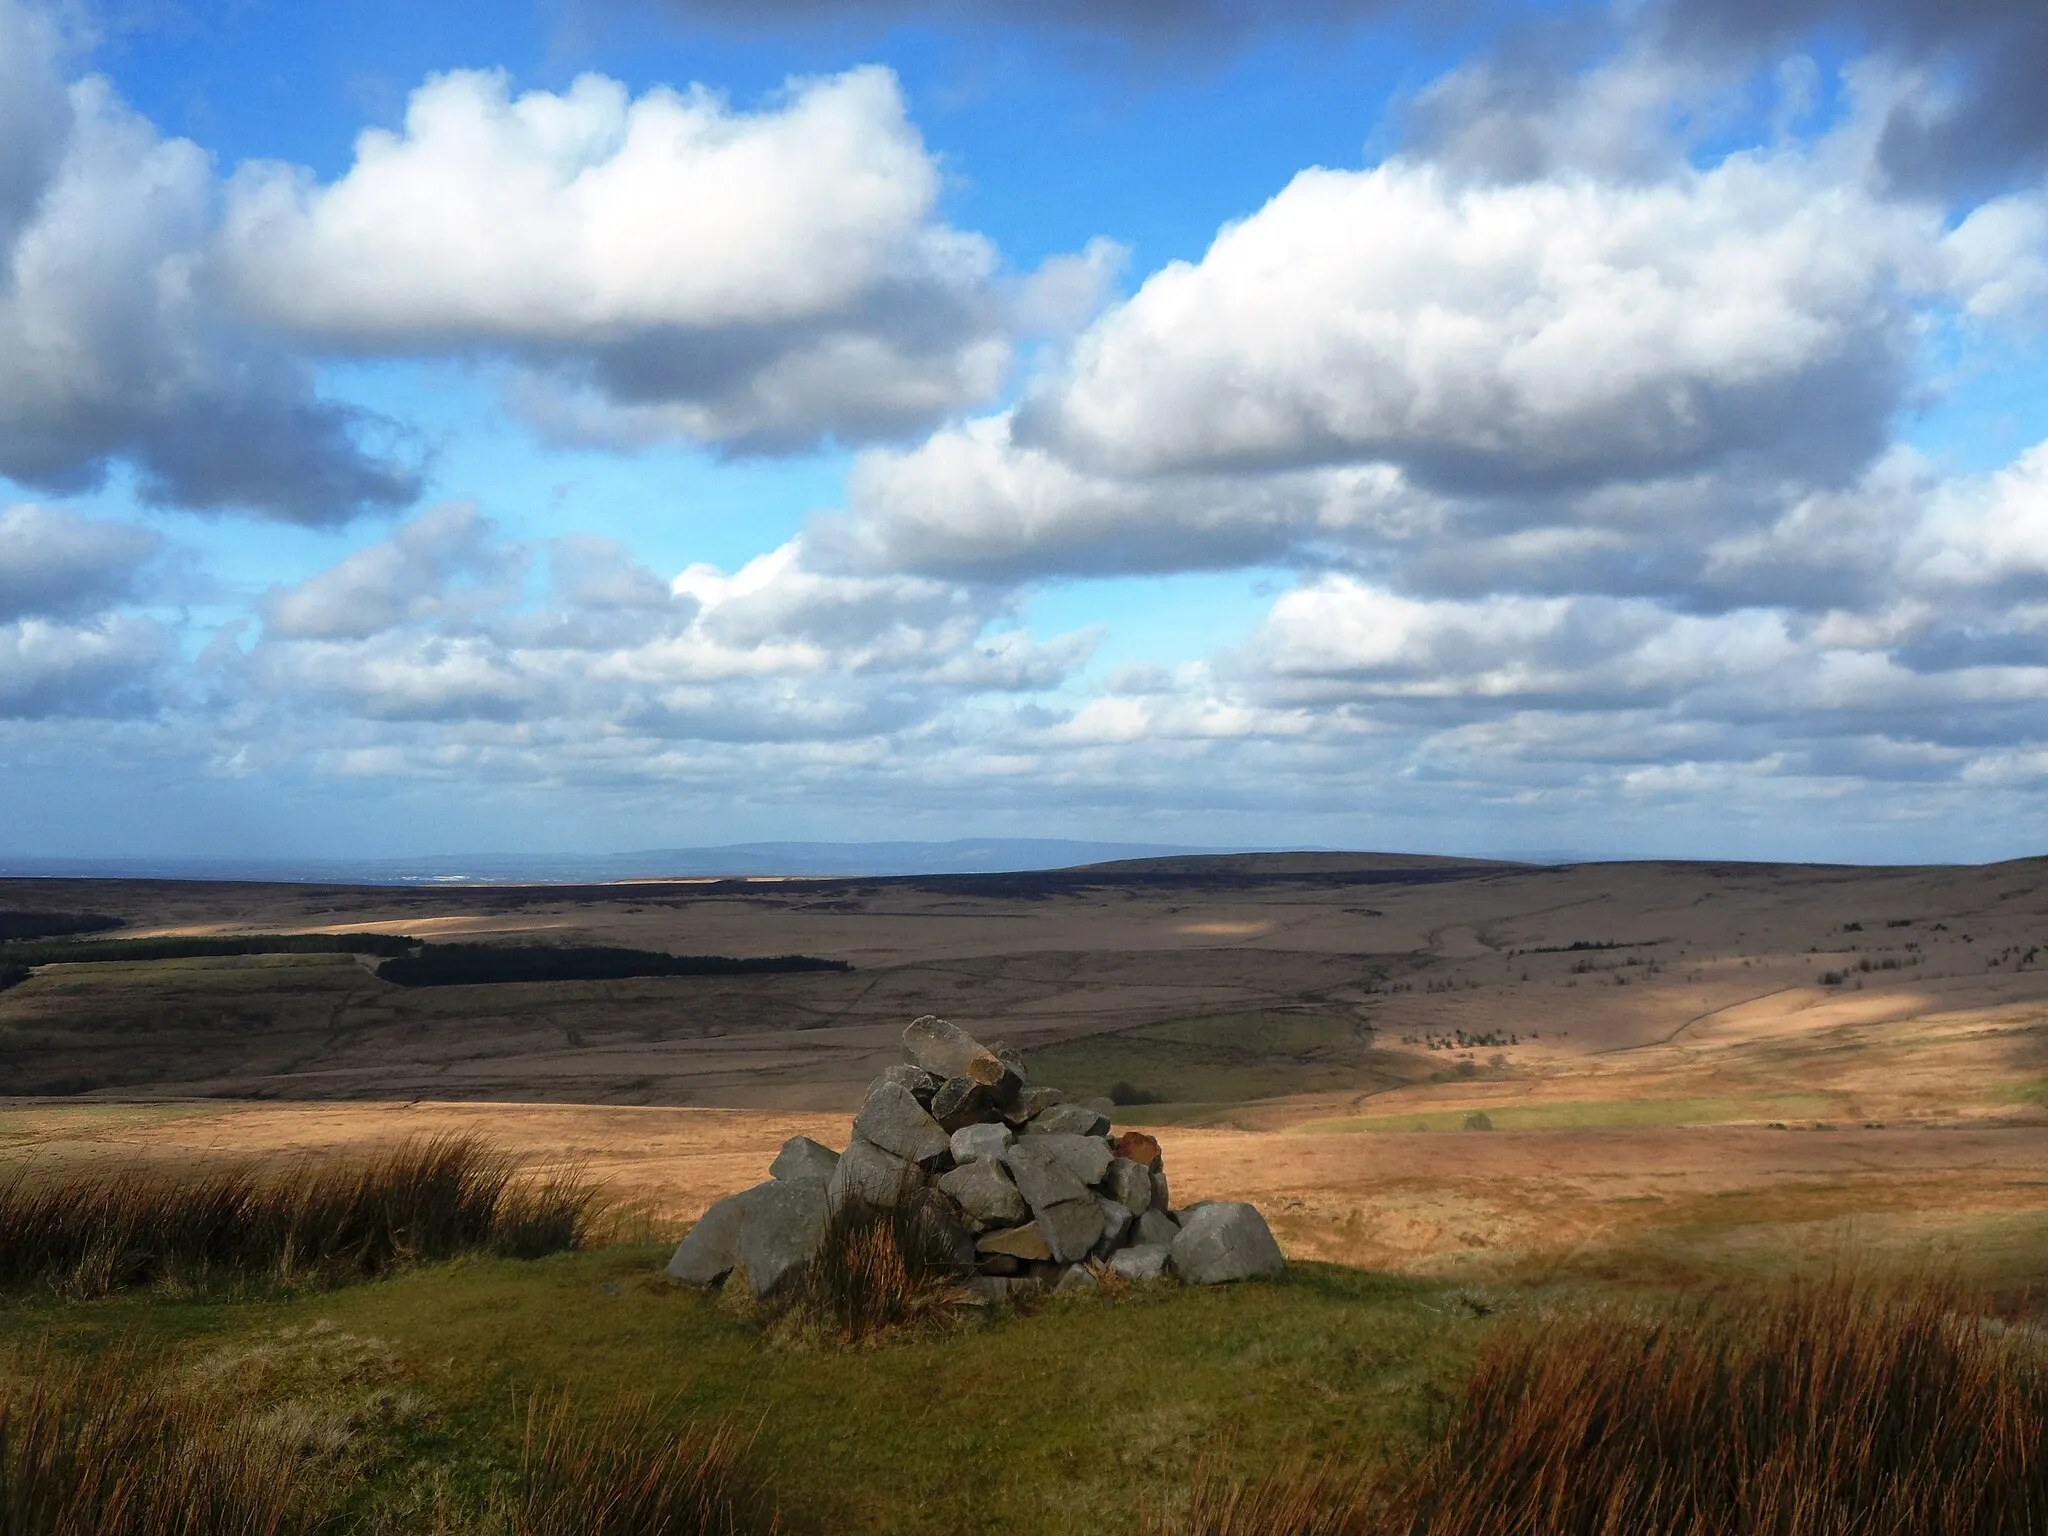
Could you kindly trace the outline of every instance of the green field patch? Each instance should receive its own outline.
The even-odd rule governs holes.
[[[1495,1130],[1645,1129],[1724,1124],[1832,1121],[1845,1116],[1844,1099],[1832,1095],[1809,1093],[1750,1097],[1687,1097],[1567,1101],[1530,1104],[1486,1104],[1483,1111]],[[1456,1109],[1394,1112],[1309,1122],[1297,1128],[1309,1132],[1386,1132],[1463,1130],[1474,1111],[1470,1105]]]
[[[516,1471],[525,1407],[535,1391],[566,1390],[582,1413],[629,1402],[657,1424],[730,1417],[751,1436],[792,1531],[946,1536],[994,1526],[1056,1535],[1136,1530],[1140,1505],[1172,1499],[1205,1458],[1233,1471],[1262,1470],[1302,1452],[1370,1457],[1413,1455],[1491,1324],[1447,1300],[1443,1286],[1306,1263],[1280,1282],[1049,1302],[1035,1315],[994,1314],[950,1334],[882,1348],[816,1353],[777,1347],[720,1301],[662,1278],[668,1248],[637,1245],[533,1261],[469,1260],[423,1267],[344,1290],[235,1304],[132,1294],[86,1305],[0,1303],[0,1357],[29,1358],[46,1342],[69,1353],[176,1345],[187,1365],[273,1411],[335,1425],[349,1436],[330,1462],[354,1484],[347,1505],[367,1530],[432,1529],[393,1518],[429,1483],[472,1496]]]
[[[1124,1118],[1136,1120],[1152,1109],[1151,1124],[1170,1111],[1216,1109],[1264,1098],[1321,1090],[1373,1091],[1412,1083],[1427,1071],[1412,1055],[1376,1049],[1371,1031],[1353,1019],[1304,1010],[1267,1010],[1171,1020],[1039,1047],[1028,1053],[1033,1077],[1059,1083],[1073,1098],[1111,1098],[1132,1109]]]

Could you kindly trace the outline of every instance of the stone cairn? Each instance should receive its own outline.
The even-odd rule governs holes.
[[[769,1181],[713,1204],[678,1246],[666,1273],[686,1283],[716,1287],[735,1275],[762,1299],[786,1289],[818,1246],[831,1211],[852,1201],[883,1208],[913,1202],[949,1244],[965,1284],[991,1300],[1046,1287],[1062,1291],[1096,1286],[1103,1270],[1137,1281],[1167,1278],[1205,1285],[1279,1274],[1286,1263],[1264,1219],[1250,1203],[1206,1202],[1172,1210],[1159,1142],[1139,1130],[1112,1136],[1108,1116],[1030,1082],[1023,1060],[1008,1049],[990,1050],[951,1022],[926,1015],[903,1034],[904,1063],[887,1068],[868,1088],[843,1155],[807,1137],[791,1138],[771,1165]]]

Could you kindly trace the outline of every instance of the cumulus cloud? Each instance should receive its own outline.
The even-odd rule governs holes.
[[[791,84],[784,99],[758,112],[738,112],[709,90],[656,88],[635,99],[617,81],[585,74],[566,93],[513,93],[504,74],[455,71],[413,92],[402,132],[366,131],[351,169],[331,185],[277,162],[245,165],[230,183],[221,266],[241,302],[273,324],[326,348],[373,354],[504,353],[532,369],[512,397],[532,417],[561,436],[622,442],[680,435],[747,449],[798,447],[828,433],[852,440],[902,434],[995,391],[1009,367],[1010,303],[997,290],[994,248],[934,217],[940,178],[888,69],[870,67]]]
[[[152,532],[129,524],[82,518],[67,510],[30,504],[0,509],[0,623],[28,617],[68,618],[103,610],[132,595],[137,574],[158,551],[162,540]]]
[[[1078,341],[1069,371],[1040,390],[1019,415],[1019,439],[1116,472],[1285,466],[1365,460],[1392,462],[1421,484],[1478,491],[1667,476],[1743,455],[1824,479],[1852,472],[1876,452],[1904,382],[1908,315],[1894,295],[1913,217],[1813,175],[1794,157],[1736,155],[1693,177],[1639,188],[1582,180],[1458,189],[1430,166],[1393,160],[1366,172],[1305,171],[1257,214],[1223,232],[1200,262],[1169,264]]]
[[[63,84],[53,28],[12,0],[0,0],[0,475],[62,491],[95,484],[115,460],[133,465],[143,499],[168,505],[256,512],[309,524],[343,521],[364,507],[410,501],[415,485],[408,471],[364,452],[357,435],[369,422],[358,412],[315,396],[306,366],[243,329],[208,300],[201,277],[211,230],[213,183],[207,156],[189,141],[162,138],[97,76]]]
[[[1015,624],[1014,603],[999,593],[911,575],[864,576],[811,570],[799,540],[728,572],[699,564],[664,582],[612,541],[582,535],[534,546],[508,540],[471,505],[437,507],[295,587],[272,592],[256,644],[225,659],[232,686],[251,714],[285,734],[352,741],[350,762],[431,762],[427,736],[488,744],[499,753],[547,755],[561,772],[576,760],[610,774],[655,772],[664,754],[687,742],[869,743],[926,727],[943,708],[976,695],[1022,694],[1056,687],[1085,662],[1096,637],[1086,631],[1038,641]],[[399,758],[363,757],[365,733]],[[547,580],[535,587],[525,575],[544,568]],[[644,756],[639,770],[623,760],[634,749]]]

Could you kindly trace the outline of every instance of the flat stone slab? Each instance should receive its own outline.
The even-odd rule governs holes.
[[[948,1153],[951,1138],[917,1100],[911,1091],[899,1084],[883,1081],[872,1086],[855,1120],[854,1134],[894,1156],[916,1163],[930,1162]]]
[[[922,1184],[922,1172],[916,1163],[898,1157],[856,1136],[841,1157],[827,1186],[828,1201],[835,1208],[852,1201],[877,1206],[894,1206],[906,1193]]]
[[[1213,1284],[1276,1276],[1284,1272],[1287,1264],[1263,1216],[1251,1204],[1240,1202],[1201,1203],[1185,1212],[1181,1231],[1170,1246],[1170,1262],[1175,1273],[1190,1284]]]
[[[937,1187],[955,1200],[969,1221],[984,1227],[1008,1227],[1025,1221],[1029,1215],[1027,1203],[999,1162],[983,1159],[964,1163],[937,1179]]]
[[[1035,1221],[1014,1227],[985,1232],[975,1239],[976,1250],[982,1253],[1001,1254],[1024,1260],[1050,1260],[1053,1252]]]
[[[825,1225],[827,1204],[825,1184],[812,1180],[771,1181],[743,1194],[744,1216],[740,1236],[740,1258],[749,1284],[757,1296],[768,1297],[784,1288],[816,1250]]]
[[[1092,1137],[1105,1135],[1111,1129],[1108,1116],[1079,1104],[1057,1103],[1032,1116],[1029,1127],[1030,1134],[1063,1133]]]
[[[979,1160],[999,1161],[1003,1153],[1014,1141],[1014,1134],[1006,1125],[999,1123],[984,1123],[964,1126],[953,1132],[950,1141],[950,1151],[956,1163],[961,1164]]]
[[[666,1268],[666,1275],[685,1283],[706,1287],[720,1284],[738,1263],[745,1193],[722,1198],[707,1209],[681,1241]]]
[[[787,1141],[771,1165],[770,1170],[771,1177],[778,1180],[812,1179],[822,1183],[828,1181],[840,1158],[839,1153],[808,1137],[798,1136]]]

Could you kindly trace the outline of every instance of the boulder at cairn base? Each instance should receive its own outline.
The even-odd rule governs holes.
[[[749,1285],[757,1296],[766,1297],[780,1290],[808,1260],[819,1244],[826,1220],[827,1200],[824,1182],[813,1180],[771,1181],[744,1194],[745,1213],[740,1235],[740,1256]]]
[[[950,1140],[951,1155],[958,1165],[981,1160],[999,1160],[1014,1140],[1014,1134],[1002,1123],[985,1123],[961,1127],[952,1133]]]
[[[1284,1272],[1287,1264],[1262,1215],[1251,1204],[1239,1202],[1205,1202],[1185,1212],[1180,1234],[1171,1242],[1171,1267],[1180,1278],[1192,1284],[1210,1284],[1276,1276]]]
[[[1140,1243],[1116,1252],[1108,1261],[1111,1271],[1131,1281],[1143,1281],[1159,1279],[1165,1274],[1170,1252],[1167,1244],[1151,1243]]]
[[[829,1181],[841,1155],[811,1138],[798,1136],[787,1141],[769,1168],[774,1180],[790,1181],[811,1180],[821,1183]]]
[[[998,1058],[959,1026],[930,1015],[915,1020],[903,1033],[902,1043],[906,1057],[914,1065],[941,1078],[966,1078],[986,1087],[995,1087],[1003,1082],[1007,1070]]]
[[[1026,1202],[999,1163],[991,1160],[978,1160],[965,1163],[937,1179],[937,1186],[956,1201],[969,1220],[983,1227],[1004,1227],[1023,1222],[1029,1214]]]
[[[828,1202],[835,1208],[854,1202],[875,1206],[892,1207],[907,1193],[921,1184],[923,1176],[917,1164],[898,1157],[856,1136],[841,1157],[827,1186]]]
[[[744,1216],[744,1193],[721,1199],[708,1208],[681,1241],[666,1268],[667,1275],[684,1283],[701,1286],[717,1286],[738,1263],[740,1238]]]
[[[1134,1246],[1169,1246],[1179,1233],[1179,1225],[1162,1210],[1147,1210],[1139,1216],[1134,1238]]]
[[[854,1133],[859,1137],[898,1158],[917,1163],[932,1162],[949,1151],[950,1138],[907,1088],[883,1080],[872,1086],[854,1122]]]

